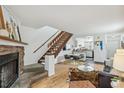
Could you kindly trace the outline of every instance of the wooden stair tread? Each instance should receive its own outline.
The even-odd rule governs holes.
[[[72,35],[73,34],[63,31],[62,31],[57,35],[59,36],[57,36],[52,40],[54,41],[52,41],[48,44],[49,50],[45,53],[44,58],[45,61],[45,55],[54,55],[56,57],[61,50],[63,48],[64,48],[65,45],[69,39]],[[38,63],[42,63],[43,60],[40,61],[40,59]],[[42,56],[41,59],[43,59]]]

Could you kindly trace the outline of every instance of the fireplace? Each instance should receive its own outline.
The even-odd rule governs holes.
[[[11,53],[9,54],[8,54],[0,56],[0,87],[4,88],[9,87],[15,82],[18,77],[19,74],[18,73],[19,69],[18,71],[18,53]]]
[[[14,82],[22,76],[24,67],[24,47],[22,46],[12,46],[4,45],[0,45],[0,87],[6,88],[7,87],[11,87],[15,84]]]

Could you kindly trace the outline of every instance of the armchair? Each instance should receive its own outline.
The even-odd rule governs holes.
[[[119,77],[118,76],[107,73],[103,72],[99,72],[98,77],[98,87],[101,88],[112,88],[111,83],[110,85],[111,81],[111,78],[115,77]]]

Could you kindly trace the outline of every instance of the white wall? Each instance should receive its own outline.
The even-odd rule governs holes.
[[[113,57],[115,52],[116,52],[116,49],[121,48],[121,38],[123,34],[123,32],[117,32],[119,33],[115,32],[117,33],[110,33],[106,34],[107,42],[107,57],[109,58]]]
[[[32,53],[33,50],[31,46],[32,42],[33,42],[32,39],[33,37],[34,39],[34,37],[36,33],[35,34],[36,30],[36,29],[24,26],[20,26],[20,32],[22,41],[27,43],[29,44],[25,46],[25,52],[24,61],[24,65],[34,64],[32,63],[34,63],[34,59],[32,55],[33,51]]]

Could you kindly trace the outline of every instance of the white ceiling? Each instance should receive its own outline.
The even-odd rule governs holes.
[[[22,6],[16,5],[18,6],[7,6],[13,13],[15,16],[19,18],[23,25],[35,28],[39,28],[45,25],[48,25],[62,30],[71,32],[78,36],[87,35],[94,33],[101,33],[106,32],[119,31],[124,28],[124,6],[83,6],[85,5],[79,6],[64,6],[66,5],[60,6],[47,6],[43,5],[39,6]]]

